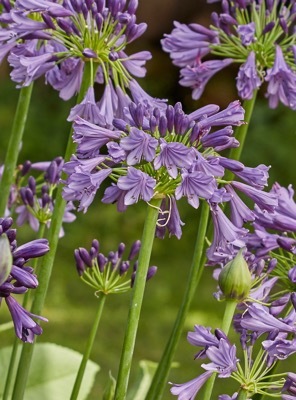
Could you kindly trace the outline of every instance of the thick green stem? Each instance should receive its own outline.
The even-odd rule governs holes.
[[[15,338],[10,358],[8,370],[4,390],[2,400],[8,400],[10,397],[10,391],[15,380],[16,369],[16,365],[15,365],[18,354],[21,347],[21,343],[19,338],[15,336]],[[28,304],[31,293],[32,296],[32,291],[29,291],[25,294],[22,306],[25,308]],[[41,224],[38,232],[37,239],[43,238],[45,229],[45,224]],[[38,276],[37,269],[39,258],[35,258],[32,266],[36,275]]]
[[[9,141],[4,165],[4,169],[0,184],[0,216],[4,216],[5,210],[8,202],[10,191],[11,186],[13,182],[14,174],[19,152],[20,150],[22,138],[27,118],[33,85],[32,83],[27,87],[23,87],[20,91],[18,103],[17,108],[15,113],[13,125]]]
[[[255,92],[253,98],[249,100],[245,100],[243,104],[243,107],[245,110],[244,124],[237,127],[235,131],[235,137],[239,142],[240,143],[239,147],[231,149],[228,158],[236,160],[240,160],[240,159],[244,145],[253,111],[256,100],[257,94],[257,92]],[[233,173],[228,170],[227,170],[223,178],[223,179],[227,180],[231,180],[233,177]]]
[[[141,241],[141,248],[139,256],[139,260],[129,312],[127,322],[124,341],[119,368],[118,376],[114,400],[124,400],[126,396],[132,360],[135,344],[137,331],[146,282],[146,278],[154,239],[157,220],[161,200],[153,200],[148,208]]]
[[[209,217],[209,207],[207,202],[203,202],[201,209],[199,227],[195,247],[191,266],[181,306],[178,313],[174,326],[162,357],[155,374],[149,391],[145,400],[158,400],[162,399],[164,389],[167,385],[167,381],[174,355],[182,333],[185,320],[199,282],[203,272],[204,261],[202,256],[203,256],[204,241]]]
[[[245,390],[240,390],[238,394],[237,400],[247,400],[248,396],[248,392]]]
[[[231,325],[233,318],[233,317],[237,304],[235,301],[226,301],[226,305],[225,309],[221,328],[223,332],[227,335],[228,335]],[[211,400],[212,393],[217,374],[213,374],[207,382],[205,386],[205,390],[203,398],[203,400]]]
[[[81,363],[78,371],[71,395],[70,400],[76,400],[78,396],[85,370],[94,342],[103,310],[106,298],[106,295],[102,293],[100,296],[99,306],[97,310],[92,328]]]
[[[62,197],[62,187],[60,184],[57,191],[53,214],[51,220],[48,238],[50,250],[45,256],[44,255],[42,268],[39,275],[39,284],[34,299],[31,312],[38,315],[41,314],[44,304],[50,279],[56,252],[59,239],[59,235],[66,204],[66,203]],[[28,378],[29,370],[34,348],[34,344],[24,343],[17,372],[16,380],[12,397],[12,400],[22,400],[24,395],[26,383]],[[77,100],[78,104],[82,100],[89,85],[90,79],[90,68],[87,62],[85,65],[82,85]],[[73,143],[71,134],[70,133],[64,158],[66,162],[75,151],[75,144]]]

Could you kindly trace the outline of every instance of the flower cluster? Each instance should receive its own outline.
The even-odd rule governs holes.
[[[0,276],[2,278],[3,267],[7,268],[7,260],[11,260],[8,271],[5,275],[5,279],[0,279],[0,305],[3,299],[4,299],[11,314],[15,329],[16,336],[23,341],[32,343],[35,335],[41,335],[42,329],[34,319],[47,320],[46,318],[32,314],[22,307],[13,296],[13,294],[21,294],[25,293],[30,289],[35,289],[38,285],[37,279],[32,267],[25,265],[31,259],[41,257],[49,251],[48,241],[45,239],[34,240],[23,245],[17,247],[16,236],[16,230],[11,228],[13,221],[9,216],[8,218],[0,218],[0,239],[7,237],[9,243],[4,249],[1,245]]]
[[[296,65],[295,58],[296,50],[295,27],[296,4],[294,0],[287,2],[283,0],[275,1],[242,0],[238,1],[227,0],[221,2],[222,10],[220,14],[213,12],[212,17],[213,25],[207,28],[195,23],[187,25],[175,22],[175,27],[170,34],[166,34],[162,42],[163,49],[170,54],[174,64],[181,68],[180,75],[181,75],[180,84],[193,89],[192,96],[195,100],[200,98],[207,83],[213,75],[230,64],[235,63],[240,65],[236,80],[236,84],[239,96],[243,99],[251,99],[264,82],[267,82],[267,96],[269,100],[269,106],[274,109],[280,102],[294,110],[296,109]],[[223,58],[219,59],[202,60],[207,54]]]
[[[123,242],[119,244],[117,251],[112,251],[106,256],[99,252],[99,243],[95,238],[89,251],[84,248],[76,249],[74,253],[78,274],[85,283],[96,290],[96,296],[103,292],[105,295],[113,293],[123,293],[130,289],[133,285],[135,280],[138,263],[138,261],[134,261],[133,270],[129,278],[127,274],[130,268],[130,263],[138,254],[142,243],[139,240],[135,241],[130,250],[127,260],[123,260],[123,255],[126,246]],[[146,280],[148,280],[154,276],[157,270],[157,266],[151,266],[148,270]]]
[[[72,156],[71,160],[65,164],[64,169],[68,175],[63,192],[64,198],[68,201],[79,201],[79,210],[86,211],[103,181],[109,176],[113,183],[105,190],[102,201],[106,203],[117,203],[118,211],[124,211],[128,206],[142,199],[147,202],[154,198],[163,199],[160,209],[157,236],[163,237],[166,230],[180,238],[182,224],[175,201],[185,197],[191,206],[197,209],[201,198],[207,200],[211,207],[215,228],[215,235],[210,252],[215,253],[232,243],[240,245],[239,239],[248,232],[242,227],[242,223],[253,219],[253,214],[236,194],[236,190],[246,194],[262,209],[273,210],[277,203],[276,196],[271,193],[266,193],[262,190],[267,183],[268,167],[261,165],[255,168],[245,167],[242,163],[222,157],[218,154],[221,150],[238,146],[238,142],[233,136],[232,125],[242,125],[244,112],[239,102],[235,100],[222,112],[217,105],[208,105],[187,115],[183,112],[181,104],[177,103],[174,107],[169,105],[161,109],[142,103],[131,103],[122,119],[117,118],[113,119],[113,129],[96,125],[79,117],[75,117],[73,138],[77,145],[77,154]],[[244,182],[233,181],[224,187],[220,187],[226,169],[232,172]],[[233,210],[231,222],[224,214],[218,203],[229,201]]]
[[[285,373],[273,374],[273,369],[277,363],[287,358],[296,352],[295,299],[295,293],[291,295],[293,310],[283,318],[278,318],[273,315],[269,308],[252,302],[245,311],[235,317],[235,326],[240,336],[240,343],[243,351],[244,363],[240,363],[236,355],[236,346],[231,344],[223,331],[216,329],[214,335],[210,329],[195,324],[194,332],[189,332],[188,337],[189,344],[203,348],[196,354],[195,359],[207,358],[212,362],[200,365],[207,371],[196,378],[183,384],[174,384],[171,389],[171,393],[179,396],[178,400],[187,399],[193,400],[203,385],[212,374],[216,373],[219,378],[232,378],[240,384],[239,390],[231,396],[225,395],[219,396],[219,400],[233,400],[238,399],[238,394],[241,390],[247,394],[244,398],[251,398],[256,393],[266,395],[270,394],[274,397],[279,397],[283,399],[292,399],[289,394],[295,394],[295,373]],[[256,356],[254,348],[260,340],[260,348]]]
[[[2,14],[0,22],[2,26],[0,30],[0,61],[8,54],[8,62],[13,69],[10,77],[21,86],[26,86],[39,77],[45,75],[47,82],[60,92],[60,97],[65,100],[69,99],[80,90],[85,63],[91,63],[93,75],[96,82],[105,85],[105,92],[99,106],[103,117],[106,109],[112,101],[114,107],[127,99],[126,88],[130,89],[135,101],[140,89],[134,77],[142,77],[146,75],[145,62],[151,58],[150,52],[143,51],[130,55],[125,54],[125,47],[143,34],[147,26],[144,22],[137,25],[135,13],[138,5],[138,0],[123,1],[117,0],[96,1],[68,0],[60,4],[52,0],[30,1],[20,1],[16,0],[12,6],[9,2],[2,2],[5,10]],[[145,97],[145,91],[140,94]]]
[[[16,168],[13,185],[11,187],[9,203],[5,214],[12,215],[17,214],[16,224],[20,226],[27,222],[34,231],[38,231],[41,224],[50,225],[51,218],[55,202],[55,194],[58,183],[59,183],[64,162],[60,156],[49,162],[40,162],[32,163],[28,161]],[[73,203],[69,202],[64,213],[63,222],[69,223],[74,221],[76,217],[71,211],[74,209]],[[28,174],[36,171],[43,173],[36,177]],[[63,236],[64,232],[62,228],[59,236]]]

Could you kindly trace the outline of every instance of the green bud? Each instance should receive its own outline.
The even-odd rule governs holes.
[[[251,287],[251,274],[249,270],[248,265],[244,258],[242,254],[243,250],[244,249],[240,249],[235,258],[227,264],[222,270],[219,276],[218,282],[221,290],[223,293],[226,299],[231,299],[240,302],[245,299],[248,295]]]
[[[4,283],[8,277],[10,273],[12,266],[12,261],[13,261],[11,252],[10,248],[10,244],[8,239],[6,235],[2,234],[0,237],[0,285]]]

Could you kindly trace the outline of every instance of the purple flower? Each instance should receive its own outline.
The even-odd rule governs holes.
[[[241,319],[240,324],[243,328],[251,330],[259,333],[270,332],[277,330],[281,332],[287,332],[287,333],[291,332],[296,333],[296,327],[288,324],[276,318],[269,313],[267,308],[259,304],[253,303],[248,307],[248,311],[242,315]]]
[[[202,57],[210,52],[209,45],[216,41],[217,34],[212,30],[204,27],[198,24],[194,24],[194,23],[187,25],[174,21],[174,28],[171,34],[165,34],[161,42],[163,50],[169,52],[174,64],[180,67],[185,67],[188,65],[194,65],[199,57]]]
[[[121,135],[121,132],[117,131],[112,131],[108,129],[95,125],[81,118],[77,118],[74,123],[74,132],[73,137],[75,142],[78,143],[77,151],[79,155],[83,158],[93,157],[99,154],[99,151],[103,145],[114,139],[118,139]]]
[[[237,78],[237,82],[236,84],[239,95],[243,100],[247,99],[248,100],[252,99],[255,90],[257,90],[261,85],[261,81],[256,68],[256,62],[255,55],[254,51],[251,51],[248,56],[246,62],[240,66]]]
[[[265,78],[268,83],[267,92],[267,96],[269,99],[269,106],[272,108],[276,108],[280,100],[280,102],[294,110],[296,110],[296,73],[291,70],[287,65],[284,58],[282,50],[280,46],[276,46],[276,52],[275,61],[273,67],[267,70],[267,74]]]
[[[183,384],[173,384],[172,388],[170,390],[173,395],[177,395],[178,396],[178,400],[194,400],[196,395],[204,384],[209,378],[212,374],[212,371],[206,371],[206,372],[202,374],[196,378],[190,381]]]
[[[124,202],[127,206],[138,202],[139,198],[147,202],[153,197],[155,185],[156,185],[156,180],[151,177],[145,173],[130,166],[128,169],[127,175],[119,178],[117,184],[119,189],[123,190],[127,192],[124,198]]]
[[[238,34],[243,45],[247,46],[251,44],[251,43],[255,41],[255,22],[253,22],[243,25],[238,25],[237,30]]]
[[[189,87],[193,88],[192,97],[195,101],[200,98],[208,81],[218,72],[225,67],[232,63],[232,59],[226,59],[222,60],[213,60],[202,62],[197,62],[195,66],[186,66],[180,70],[181,78],[179,82],[182,86]]]
[[[72,121],[79,117],[91,123],[95,124],[104,125],[105,121],[103,116],[100,112],[100,110],[95,101],[94,89],[91,85],[87,91],[85,96],[82,102],[73,107],[67,120]]]
[[[286,359],[288,357],[296,352],[296,339],[290,340],[279,338],[274,339],[276,340],[266,340],[262,342],[262,346],[266,351],[267,352],[270,359],[268,366],[272,364],[275,360],[275,359],[282,360]]]
[[[231,195],[232,196],[230,201],[231,215],[231,220],[234,224],[235,226],[239,227],[243,227],[244,223],[255,220],[255,215],[239,197],[230,185],[226,185],[226,189]]]
[[[33,343],[34,339],[34,335],[42,335],[42,329],[32,318],[40,319],[47,322],[48,320],[45,318],[31,313],[26,310],[20,305],[18,303],[12,296],[7,296],[5,300],[11,314],[13,321],[15,329],[16,336],[25,342]]]
[[[173,142],[168,144],[164,139],[160,139],[160,151],[159,155],[155,158],[154,162],[154,166],[156,170],[163,166],[167,169],[167,171],[172,178],[176,179],[178,172],[178,168],[185,168],[189,169],[196,157],[196,154],[193,148],[189,148],[181,143]]]
[[[208,371],[217,372],[219,377],[226,378],[230,376],[233,371],[234,373],[237,369],[237,362],[239,361],[236,357],[236,345],[230,345],[228,341],[223,338],[221,338],[219,342],[219,347],[211,346],[205,351],[207,356],[212,362],[208,364],[202,364],[202,367]]]
[[[158,140],[152,137],[148,134],[143,131],[136,128],[132,127],[130,133],[127,137],[122,138],[120,142],[120,147],[126,151],[127,155],[126,161],[128,165],[132,165],[139,164],[142,158],[150,163],[154,159],[155,155],[156,148],[158,144]]]
[[[206,356],[206,350],[211,346],[219,347],[219,341],[217,337],[210,332],[212,328],[206,328],[202,326],[196,325],[194,327],[194,332],[189,332],[187,336],[187,339],[189,343],[195,346],[204,347],[195,357],[196,358],[205,358]]]
[[[233,181],[231,185],[245,194],[253,200],[262,210],[266,210],[269,212],[273,212],[275,209],[278,203],[277,198],[277,196],[272,193],[268,193],[257,189],[240,182]]]
[[[178,201],[183,195],[187,197],[188,201],[194,208],[198,208],[199,204],[199,198],[209,199],[213,194],[217,186],[216,182],[214,178],[203,173],[198,171],[190,173],[186,171],[181,174],[182,180],[181,184],[176,188],[175,194]]]

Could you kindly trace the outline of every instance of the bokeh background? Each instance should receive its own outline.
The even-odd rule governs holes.
[[[137,204],[121,214],[117,212],[115,206],[101,204],[98,196],[86,214],[78,214],[75,222],[65,227],[66,235],[60,241],[51,282],[43,315],[49,319],[49,324],[43,324],[44,332],[39,341],[53,342],[83,352],[86,339],[90,330],[97,305],[97,300],[92,291],[79,280],[73,258],[73,250],[80,246],[89,248],[93,238],[97,238],[101,244],[102,251],[106,253],[116,248],[121,241],[129,245],[141,236],[145,212],[145,205]],[[156,97],[167,98],[171,104],[182,101],[185,111],[189,112],[208,103],[215,103],[223,108],[237,98],[235,87],[236,68],[227,68],[211,79],[200,101],[192,101],[190,90],[178,86],[178,69],[172,65],[168,55],[161,50],[160,39],[172,30],[174,20],[186,23],[195,22],[207,25],[210,20],[210,13],[218,8],[217,4],[208,5],[205,1],[176,0],[148,1],[140,0],[138,16],[139,22],[148,22],[148,29],[144,36],[128,49],[129,54],[141,50],[150,50],[154,57],[147,65],[147,77],[140,82],[146,91]],[[132,375],[132,383],[138,372],[138,361],[144,359],[157,361],[162,353],[179,307],[185,286],[198,226],[198,211],[194,210],[185,202],[181,201],[180,208],[181,217],[185,224],[181,241],[174,238],[156,239],[150,264],[159,266],[157,275],[147,286],[139,330]],[[262,93],[257,102],[243,154],[242,161],[251,167],[260,164],[271,165],[270,184],[277,181],[283,185],[295,184],[296,133],[294,112],[281,106],[274,110],[269,109]],[[35,83],[30,110],[19,161],[23,162],[28,159],[33,162],[52,159],[63,154],[71,126],[66,119],[75,100],[63,102],[54,90],[41,80]],[[116,377],[130,298],[129,293],[108,298],[91,358],[102,366],[88,400],[101,399],[104,386],[107,381],[109,370]],[[196,323],[219,328],[224,306],[215,300],[212,294],[216,289],[216,284],[212,277],[212,269],[207,268],[194,300],[176,357],[181,366],[172,370],[170,381],[181,382],[194,378],[199,371],[199,362],[193,360],[196,349],[187,343],[186,334]],[[3,163],[19,91],[10,80],[8,66],[4,62],[0,70],[0,163]],[[18,233],[18,244],[35,237],[28,227],[22,227]],[[7,345],[13,341],[13,331],[0,334],[0,344]],[[9,321],[9,315],[3,304],[0,310],[0,322]],[[226,387],[222,380],[223,390],[218,388],[212,398],[217,398],[217,393],[225,393]],[[168,386],[163,400],[172,399]]]

